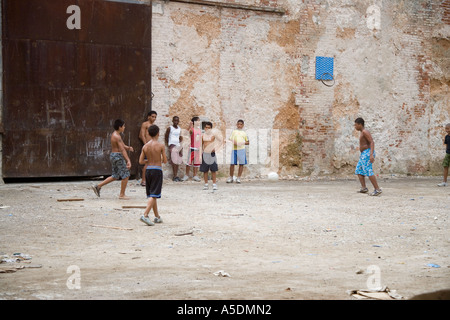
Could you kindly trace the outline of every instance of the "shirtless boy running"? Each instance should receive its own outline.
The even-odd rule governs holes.
[[[162,163],[167,163],[164,144],[158,142],[159,134],[159,127],[155,125],[152,125],[147,129],[150,136],[150,141],[145,144],[139,158],[139,162],[141,165],[145,165],[146,187],[146,192],[148,200],[146,208],[143,215],[141,216],[140,220],[146,224],[152,226],[156,223],[162,223],[162,220],[159,214],[157,206],[157,199],[161,197],[161,192],[163,181]],[[153,223],[149,218],[149,213],[152,208],[155,216]]]
[[[127,153],[127,151],[134,151],[131,146],[126,146],[122,140],[121,135],[125,129],[125,123],[122,119],[117,119],[114,123],[114,127],[115,131],[111,134],[111,148],[110,159],[112,167],[112,175],[99,184],[91,187],[95,194],[100,198],[100,189],[105,185],[113,181],[117,180],[121,180],[121,188],[120,192],[119,199],[127,200],[129,199],[125,194],[125,192],[130,174],[131,163]]]
[[[373,171],[372,164],[375,160],[375,147],[373,139],[369,131],[364,128],[364,120],[361,118],[357,118],[355,121],[355,129],[361,133],[359,138],[360,142],[360,151],[361,153],[359,161],[356,167],[355,174],[357,174],[361,185],[360,193],[367,193],[368,191],[365,181],[365,177],[367,175],[375,190],[368,195],[375,196],[379,196],[382,192],[377,183],[377,181]]]

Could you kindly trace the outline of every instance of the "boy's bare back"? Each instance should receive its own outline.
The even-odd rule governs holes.
[[[167,163],[167,160],[165,152],[165,145],[155,140],[152,139],[144,145],[139,161],[142,164],[144,164],[152,166],[161,166],[163,162],[164,163]],[[145,158],[147,158],[147,160],[145,163]]]

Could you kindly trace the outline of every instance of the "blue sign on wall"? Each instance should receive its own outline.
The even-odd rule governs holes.
[[[316,59],[316,75],[315,79],[320,80],[333,80],[334,74],[333,76],[334,64],[334,58],[330,57],[325,57],[317,56]]]

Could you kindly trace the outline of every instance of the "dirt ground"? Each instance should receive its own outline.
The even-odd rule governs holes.
[[[438,188],[439,177],[390,177],[378,178],[384,193],[379,198],[356,193],[360,186],[354,177],[325,178],[270,181],[266,180],[243,180],[242,184],[226,184],[224,180],[218,181],[219,191],[202,191],[203,183],[164,181],[163,196],[157,203],[164,223],[148,227],[138,220],[144,209],[122,207],[146,205],[145,189],[135,180],[129,181],[127,193],[131,200],[118,200],[119,182],[103,187],[100,198],[96,197],[90,187],[95,181],[77,181],[0,184],[0,256],[4,261],[0,266],[0,299],[58,299],[191,299],[274,299],[353,300],[347,290],[365,289],[375,275],[380,284],[394,290],[405,299],[423,293],[450,288],[450,240],[449,235],[450,187]],[[81,201],[57,201],[69,199],[85,199]]]

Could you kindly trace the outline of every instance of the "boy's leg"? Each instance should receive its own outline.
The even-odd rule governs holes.
[[[111,176],[107,178],[96,186],[99,188],[100,188],[107,184],[112,183],[110,182],[117,180]]]
[[[178,164],[173,164],[172,166],[173,170],[173,174],[174,178],[177,177],[178,171]]]
[[[230,166],[230,177],[233,177],[234,173],[234,167],[235,167],[232,163]]]
[[[379,185],[378,187],[377,181],[375,175],[371,175],[373,176],[369,176],[369,179],[373,186],[375,190],[380,190]]]
[[[153,204],[153,212],[156,218],[160,218],[157,205],[157,198],[152,198],[154,199]]]
[[[128,200],[129,200],[129,196],[128,198],[125,194],[125,192],[129,178],[129,177],[126,178],[121,181],[121,188],[120,192],[119,199]]]
[[[245,166],[241,164],[239,165],[238,174],[238,178],[240,178],[243,172],[244,167]]]
[[[216,184],[216,171],[213,171],[211,172],[213,184]]]
[[[141,186],[145,186],[145,181],[146,165],[143,165],[141,176]]]
[[[449,167],[444,167],[444,173],[443,182],[447,183],[445,182],[447,182]]]
[[[99,197],[100,197],[100,189],[105,185],[111,182],[117,180],[111,176],[110,176],[100,183],[96,185],[93,185],[92,188],[93,189],[95,194]]]
[[[358,177],[362,188],[365,189],[366,189],[365,176],[361,175],[358,174]]]
[[[146,208],[143,215],[148,218],[149,214],[149,213],[154,206],[154,202],[157,200],[155,198],[149,197],[148,200]]]
[[[155,198],[149,197],[148,200],[146,208],[143,215],[141,216],[140,220],[146,224],[150,226],[153,226],[154,224],[149,218],[148,216],[151,209],[154,208],[154,203],[156,200]]]
[[[208,171],[204,172],[203,171],[204,180],[205,184],[208,184]]]

